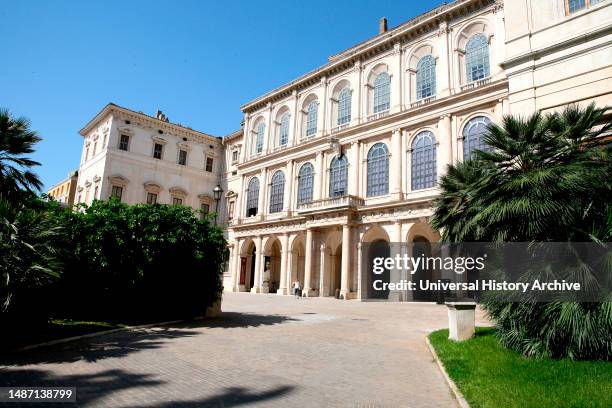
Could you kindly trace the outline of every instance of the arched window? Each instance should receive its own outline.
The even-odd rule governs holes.
[[[351,118],[351,91],[349,87],[345,87],[339,94],[338,99],[338,113],[337,124],[340,125],[345,124],[350,122]]]
[[[300,204],[306,203],[312,201],[313,195],[314,167],[311,163],[305,163],[300,169],[298,176],[298,196],[297,203]]]
[[[265,123],[262,121],[257,125],[255,139],[255,153],[261,153],[263,150],[263,144],[265,129]]]
[[[317,101],[312,101],[308,106],[307,112],[306,129],[306,137],[316,134],[317,130],[318,103]]]
[[[383,143],[376,143],[369,151],[367,157],[367,196],[370,197],[378,196],[388,194],[389,178],[389,156],[387,146]]]
[[[373,113],[377,113],[382,112],[389,110],[390,106],[390,76],[385,72],[381,72],[376,78],[374,82],[374,96]]]
[[[420,59],[417,65],[416,80],[416,93],[417,99],[427,98],[436,94],[436,83],[435,60],[432,55],[426,55]]]
[[[422,131],[414,139],[412,144],[411,163],[412,161],[411,172],[411,182],[412,190],[416,190],[434,187],[436,183],[436,177],[437,173],[436,166],[436,148],[434,135],[429,131]]]
[[[276,213],[282,211],[283,205],[285,179],[283,171],[278,171],[273,174],[270,186],[270,196],[269,213]]]
[[[285,113],[281,118],[280,124],[279,137],[279,144],[280,146],[284,146],[287,144],[289,135],[289,120],[290,118],[289,113]]]
[[[465,125],[463,133],[464,141],[463,139],[464,151],[464,160],[468,160],[472,158],[475,150],[480,150],[487,151],[491,148],[485,143],[484,138],[487,132],[487,127],[491,122],[486,116],[479,116],[473,118]]]
[[[489,64],[489,55],[488,42],[485,35],[480,33],[472,36],[467,43],[465,53],[466,68],[467,82],[475,81],[489,76],[490,71]]]
[[[258,178],[254,177],[249,182],[247,190],[246,215],[248,217],[257,215],[258,211],[258,207],[259,189],[260,187]]]
[[[347,182],[348,170],[347,159],[345,155],[337,156],[332,160],[330,166],[330,173],[329,196],[332,197],[337,197],[347,195]]]

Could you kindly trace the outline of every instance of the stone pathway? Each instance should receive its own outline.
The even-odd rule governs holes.
[[[428,331],[447,326],[446,307],[432,304],[368,303],[315,298],[297,300],[292,297],[230,293],[224,295],[222,318],[218,319],[129,332],[122,332],[21,354],[0,366],[0,386],[76,386],[80,406],[143,407],[223,407],[246,406],[281,407],[452,407],[457,406],[425,343]]]

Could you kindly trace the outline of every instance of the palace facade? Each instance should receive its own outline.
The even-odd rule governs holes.
[[[77,203],[115,196],[128,203],[153,202],[190,205],[195,209],[211,210],[213,186],[220,184],[223,189],[219,221],[226,225],[230,254],[224,278],[225,290],[289,295],[293,282],[299,281],[305,296],[336,296],[346,299],[366,297],[363,259],[367,259],[372,243],[401,243],[396,251],[407,251],[411,244],[436,242],[441,234],[431,227],[432,203],[439,193],[438,181],[445,173],[447,165],[464,160],[476,149],[488,149],[482,138],[488,124],[508,114],[525,114],[558,109],[568,104],[597,102],[599,106],[612,105],[612,2],[604,0],[459,0],[443,5],[389,30],[384,19],[376,36],[330,57],[326,64],[241,106],[244,116],[241,129],[221,139],[170,122],[159,112],[154,117],[109,104],[81,132],[84,144],[77,189]],[[389,295],[401,300],[412,300],[407,291]]]

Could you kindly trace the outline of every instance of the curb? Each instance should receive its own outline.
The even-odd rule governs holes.
[[[431,344],[429,339],[426,335],[425,339],[428,347],[441,372],[453,394],[458,404],[462,408],[470,408],[470,406],[463,396],[459,389],[454,382],[448,375],[445,369],[443,364],[439,358],[435,350]]]
[[[168,321],[134,326],[130,326],[95,332],[82,335],[58,339],[46,342],[25,346],[11,350],[10,353],[18,353],[38,348],[54,345],[72,342],[78,340],[96,337],[124,331],[129,331],[173,324],[185,322],[188,320],[183,319],[181,320]]]

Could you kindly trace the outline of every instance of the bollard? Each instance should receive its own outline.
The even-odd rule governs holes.
[[[448,308],[449,330],[449,340],[461,341],[469,339],[473,337],[475,332],[475,310],[476,304],[472,299],[467,300],[449,301],[445,302]]]

